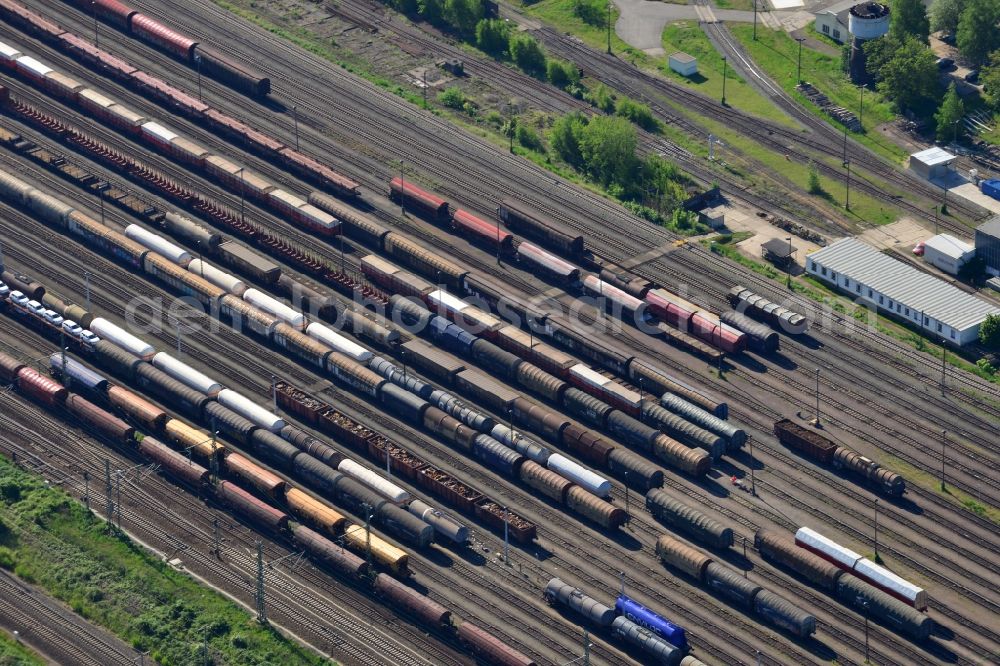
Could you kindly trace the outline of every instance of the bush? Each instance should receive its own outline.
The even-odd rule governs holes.
[[[597,0],[574,0],[573,5],[573,14],[589,25],[600,27],[606,26],[608,19],[607,5]]]
[[[585,116],[578,112],[564,115],[555,121],[550,133],[551,146],[565,162],[578,169],[583,169],[583,158],[580,144],[583,132],[588,122]]]
[[[555,59],[549,59],[547,65],[547,74],[549,82],[562,89],[566,89],[577,85],[580,79],[578,67],[569,62]]]
[[[479,48],[486,53],[498,58],[502,57],[507,50],[511,32],[510,26],[507,22],[497,19],[482,19],[476,26],[476,43]]]
[[[808,192],[811,194],[818,195],[823,193],[823,190],[819,175],[818,168],[814,162],[810,161],[808,169]]]
[[[508,47],[512,59],[517,66],[529,75],[540,76],[546,74],[546,55],[536,40],[528,34],[518,33],[511,36]]]
[[[544,152],[544,147],[539,137],[531,127],[522,123],[517,125],[515,132],[515,137],[518,143],[527,149],[539,152]]]
[[[458,110],[462,110],[466,100],[463,92],[456,86],[452,86],[438,94],[438,101],[445,106]]]
[[[659,123],[653,115],[648,106],[644,105],[626,97],[622,97],[617,102],[615,111],[617,115],[626,118],[637,125],[648,131],[657,131],[659,128]]]
[[[485,12],[482,0],[444,0],[443,11],[443,17],[454,30],[465,35],[472,35],[479,22],[483,19]]]
[[[985,346],[991,348],[1000,348],[1000,315],[993,314],[989,314],[980,326],[979,337],[981,343]]]
[[[615,109],[615,96],[613,92],[609,87],[602,83],[592,90],[588,97],[588,101],[597,108],[606,113],[612,113]]]

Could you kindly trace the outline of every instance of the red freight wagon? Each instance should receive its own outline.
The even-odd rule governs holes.
[[[192,51],[198,42],[167,27],[161,23],[143,14],[134,14],[131,20],[131,31],[141,40],[159,47],[173,54],[186,61],[190,61],[192,57]]]
[[[447,218],[449,207],[448,202],[426,191],[412,183],[395,177],[390,184],[390,198],[398,202],[403,201],[404,206],[409,203],[420,211],[436,219],[443,220]]]
[[[495,249],[498,245],[508,251],[513,237],[510,232],[501,230],[498,226],[484,220],[466,211],[459,209],[454,212],[452,219],[453,227],[464,234],[489,245]]]

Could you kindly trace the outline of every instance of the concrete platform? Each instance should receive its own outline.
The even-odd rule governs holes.
[[[903,217],[897,221],[889,224],[868,229],[858,235],[859,239],[879,249],[891,249],[906,253],[910,253],[913,247],[919,242],[925,240],[933,235],[933,230],[929,229],[913,218],[909,217]]]
[[[953,172],[947,176],[931,180],[932,183],[949,191],[949,197],[958,196],[977,204],[995,213],[1000,213],[1000,201],[983,194],[978,187],[959,173]]]

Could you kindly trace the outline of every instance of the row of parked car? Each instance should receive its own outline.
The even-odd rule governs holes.
[[[12,292],[5,283],[0,280],[0,299],[9,298],[15,305],[28,311],[32,314],[43,319],[53,326],[61,328],[64,333],[87,344],[94,345],[100,338],[89,330],[85,329],[74,321],[66,319],[55,311],[44,307],[39,301],[29,299],[23,292],[16,290]]]

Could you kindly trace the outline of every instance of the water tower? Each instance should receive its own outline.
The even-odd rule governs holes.
[[[858,84],[868,83],[869,77],[865,69],[866,58],[862,47],[866,41],[882,37],[888,33],[890,20],[890,10],[888,5],[872,1],[855,4],[849,11],[849,31],[852,36],[849,70],[852,81]]]

